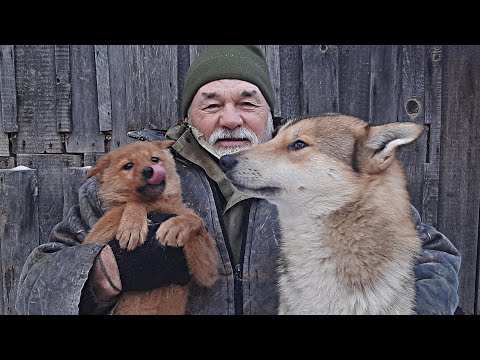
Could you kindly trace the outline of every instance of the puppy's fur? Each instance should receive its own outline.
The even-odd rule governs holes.
[[[221,163],[227,175],[237,188],[250,195],[266,199],[278,207],[282,237],[279,270],[280,314],[412,314],[415,295],[413,267],[415,259],[421,248],[421,242],[414,226],[404,172],[395,155],[398,146],[410,143],[421,135],[423,128],[415,123],[400,122],[371,127],[365,122],[350,116],[328,114],[324,116],[293,120],[286,123],[271,141],[222,158]]]
[[[90,170],[87,177],[97,176],[100,184],[99,194],[107,211],[95,224],[85,240],[85,243],[97,242],[104,243],[116,238],[124,249],[133,250],[145,241],[147,233],[147,213],[153,211],[177,215],[161,224],[156,233],[157,238],[161,245],[183,246],[189,268],[195,281],[204,286],[211,286],[217,278],[218,255],[215,243],[206,231],[202,219],[184,204],[182,200],[180,180],[176,170],[174,159],[167,148],[174,143],[170,140],[150,142],[134,142],[110,152],[100,159]],[[171,285],[167,287],[141,292],[124,292],[115,310],[115,314],[185,314],[189,285],[185,286]]]

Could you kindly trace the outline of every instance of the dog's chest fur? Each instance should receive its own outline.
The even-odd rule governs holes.
[[[291,209],[284,211],[279,208],[282,233],[281,255],[279,265],[279,285],[280,299],[279,314],[410,314],[414,300],[412,268],[409,258],[397,254],[379,264],[368,264],[369,259],[362,251],[350,252],[348,248],[348,239],[339,237],[353,236],[347,232],[330,232],[326,223],[317,219],[313,220],[307,216],[292,216]],[[343,241],[346,251],[342,252],[330,244]],[[364,275],[358,271],[362,267],[370,267],[370,273],[363,268]]]

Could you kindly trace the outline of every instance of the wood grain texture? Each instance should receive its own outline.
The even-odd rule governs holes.
[[[343,45],[338,47],[339,73],[338,79],[339,95],[339,112],[357,117],[367,121],[369,116],[370,90],[370,46],[362,45]]]
[[[304,45],[302,48],[302,61],[303,65],[302,72],[303,76],[302,111],[301,115],[308,116],[331,112],[339,112],[339,92],[338,73],[339,69],[338,56],[338,48],[334,45]]]
[[[402,47],[402,76],[399,112],[398,117],[399,121],[408,121],[423,125],[425,120],[425,45],[409,45]],[[426,162],[427,144],[427,134],[424,134],[413,143],[401,148],[397,151],[398,158],[402,161],[408,181],[408,188],[411,202],[421,214],[423,217],[422,211],[424,172],[424,163]]]
[[[397,121],[400,90],[401,86],[401,76],[400,49],[398,45],[373,45],[371,49],[370,72],[369,119],[372,125],[377,125]]]
[[[88,45],[72,45],[70,48],[71,54],[72,74],[71,78],[72,88],[72,131],[66,141],[66,151],[69,153],[103,152],[105,147],[105,136],[100,132],[99,115],[96,84],[94,46]]]
[[[125,53],[127,66],[126,71],[127,125],[129,130],[152,129],[165,129],[178,122],[178,88],[177,79],[178,75],[177,66],[177,47],[170,45],[153,46],[128,46]]]
[[[58,132],[70,132],[72,129],[72,112],[71,83],[70,76],[71,72],[70,65],[70,52],[69,45],[55,45],[55,87],[56,101],[55,105],[56,113],[56,123]]]
[[[427,149],[426,160],[424,168],[422,211],[422,221],[437,227],[438,223],[438,198],[440,155],[442,116],[442,45],[426,45],[425,92],[425,121],[427,132]]]
[[[40,243],[47,242],[52,228],[63,219],[63,192],[62,169],[70,167],[80,167],[82,164],[82,159],[80,155],[62,154],[41,154],[35,155],[21,154],[17,156],[17,165],[22,165],[33,169],[37,169],[39,193],[38,207],[39,209]]]
[[[190,45],[177,45],[177,65],[178,77],[177,82],[178,80],[178,101],[179,105],[178,110],[178,119],[182,118],[183,114],[181,112],[181,106],[183,99],[183,92],[185,83],[186,75],[190,65]]]
[[[127,136],[128,128],[127,124],[126,101],[126,70],[125,47],[124,45],[109,45],[108,51],[110,75],[110,89],[112,108],[112,124],[111,139],[106,148],[105,151],[116,149],[127,144],[134,140]]]
[[[15,60],[14,45],[0,45],[0,87],[1,117],[3,125],[3,132],[18,132],[17,113],[16,82],[15,73]]]
[[[12,139],[12,152],[18,154],[59,153],[63,152],[62,136],[57,131],[56,112],[55,108],[56,100],[55,59],[55,51],[54,46],[33,45],[20,45],[15,47],[16,75],[18,110],[18,120],[19,132]]]
[[[281,113],[284,120],[286,120],[298,116],[302,113],[301,109],[302,103],[301,93],[302,77],[302,47],[299,45],[284,45],[280,47],[280,82],[281,86],[280,90],[281,102]]]
[[[95,55],[97,98],[98,103],[99,125],[100,131],[111,131],[112,129],[111,101],[110,90],[109,62],[108,51],[108,45],[95,45]]]
[[[0,307],[0,313],[9,315],[16,314],[14,307],[20,274],[27,257],[34,248],[39,245],[38,198],[37,171],[32,169],[26,170],[9,170],[0,170],[0,213],[0,266],[1,270]]]
[[[0,156],[4,156],[6,157],[10,156],[10,152],[9,143],[10,142],[8,134],[2,131],[1,120],[0,123]]]
[[[478,252],[480,190],[480,128],[479,124],[480,108],[480,46],[465,46],[449,45],[443,47],[442,62],[444,62],[443,70],[442,105],[442,121],[439,196],[438,219],[438,229],[447,235],[456,246],[462,255],[462,264],[460,272],[460,306],[470,313],[479,313],[478,298]]]

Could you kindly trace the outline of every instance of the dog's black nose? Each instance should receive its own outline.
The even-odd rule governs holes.
[[[142,174],[145,179],[149,179],[153,176],[154,172],[152,168],[153,167],[148,166],[143,169]]]
[[[238,159],[235,156],[231,155],[223,155],[219,160],[219,164],[222,170],[225,172],[234,168],[237,163],[238,163]]]

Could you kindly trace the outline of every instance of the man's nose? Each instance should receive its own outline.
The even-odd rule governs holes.
[[[219,125],[223,127],[226,127],[230,129],[234,129],[239,126],[243,126],[243,119],[240,113],[235,107],[236,106],[226,105],[223,110],[219,121]]]

